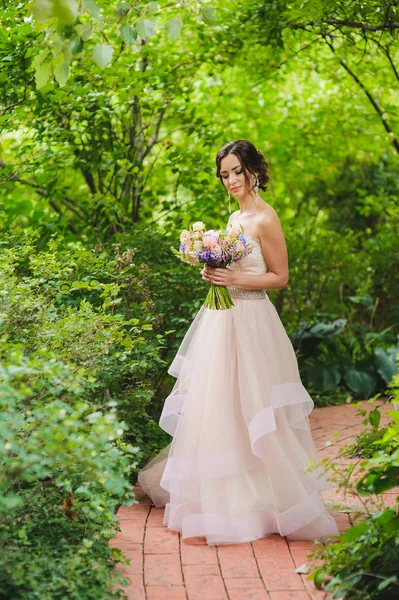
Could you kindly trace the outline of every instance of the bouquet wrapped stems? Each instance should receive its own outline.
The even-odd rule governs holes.
[[[213,284],[210,284],[210,288],[204,302],[205,307],[212,309],[219,310],[223,310],[231,308],[234,304],[232,300],[231,296],[228,290],[225,286],[221,286]]]

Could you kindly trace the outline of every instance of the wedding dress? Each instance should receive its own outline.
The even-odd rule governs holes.
[[[323,539],[338,534],[336,522],[328,513],[319,492],[332,486],[320,466],[312,470],[308,468],[317,458],[308,418],[314,403],[301,381],[294,349],[275,308],[265,291],[228,286],[235,306],[227,310],[211,310],[202,305],[190,326],[168,370],[177,380],[165,404],[158,424],[173,437],[172,442],[139,472],[138,481],[157,507],[165,506],[163,524],[173,530],[181,532],[183,538],[205,536],[209,545],[249,542],[274,533],[293,539]],[[262,254],[260,243],[246,236],[253,245],[253,252],[229,267],[247,274],[262,274],[269,270]]]

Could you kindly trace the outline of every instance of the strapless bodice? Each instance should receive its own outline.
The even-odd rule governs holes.
[[[229,267],[230,269],[244,274],[255,275],[263,274],[269,271],[269,268],[263,256],[260,243],[249,236],[244,234],[245,238],[252,244],[252,252],[238,261],[234,263]],[[226,286],[233,298],[264,298],[266,294],[265,290],[250,290],[247,288],[239,286]]]

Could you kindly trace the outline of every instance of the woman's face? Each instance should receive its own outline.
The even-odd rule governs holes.
[[[220,173],[224,185],[235,197],[239,198],[245,196],[249,191],[246,185],[243,168],[238,158],[235,154],[230,153],[220,161]]]

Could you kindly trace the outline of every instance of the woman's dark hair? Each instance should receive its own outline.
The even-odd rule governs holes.
[[[216,176],[220,179],[223,185],[223,180],[220,174],[220,168],[221,160],[231,153],[237,156],[242,166],[247,187],[252,190],[253,186],[250,181],[250,174],[258,173],[259,184],[259,188],[263,190],[267,190],[267,184],[269,180],[268,171],[268,166],[262,153],[250,142],[246,140],[237,140],[228,143],[219,150],[216,157]]]

